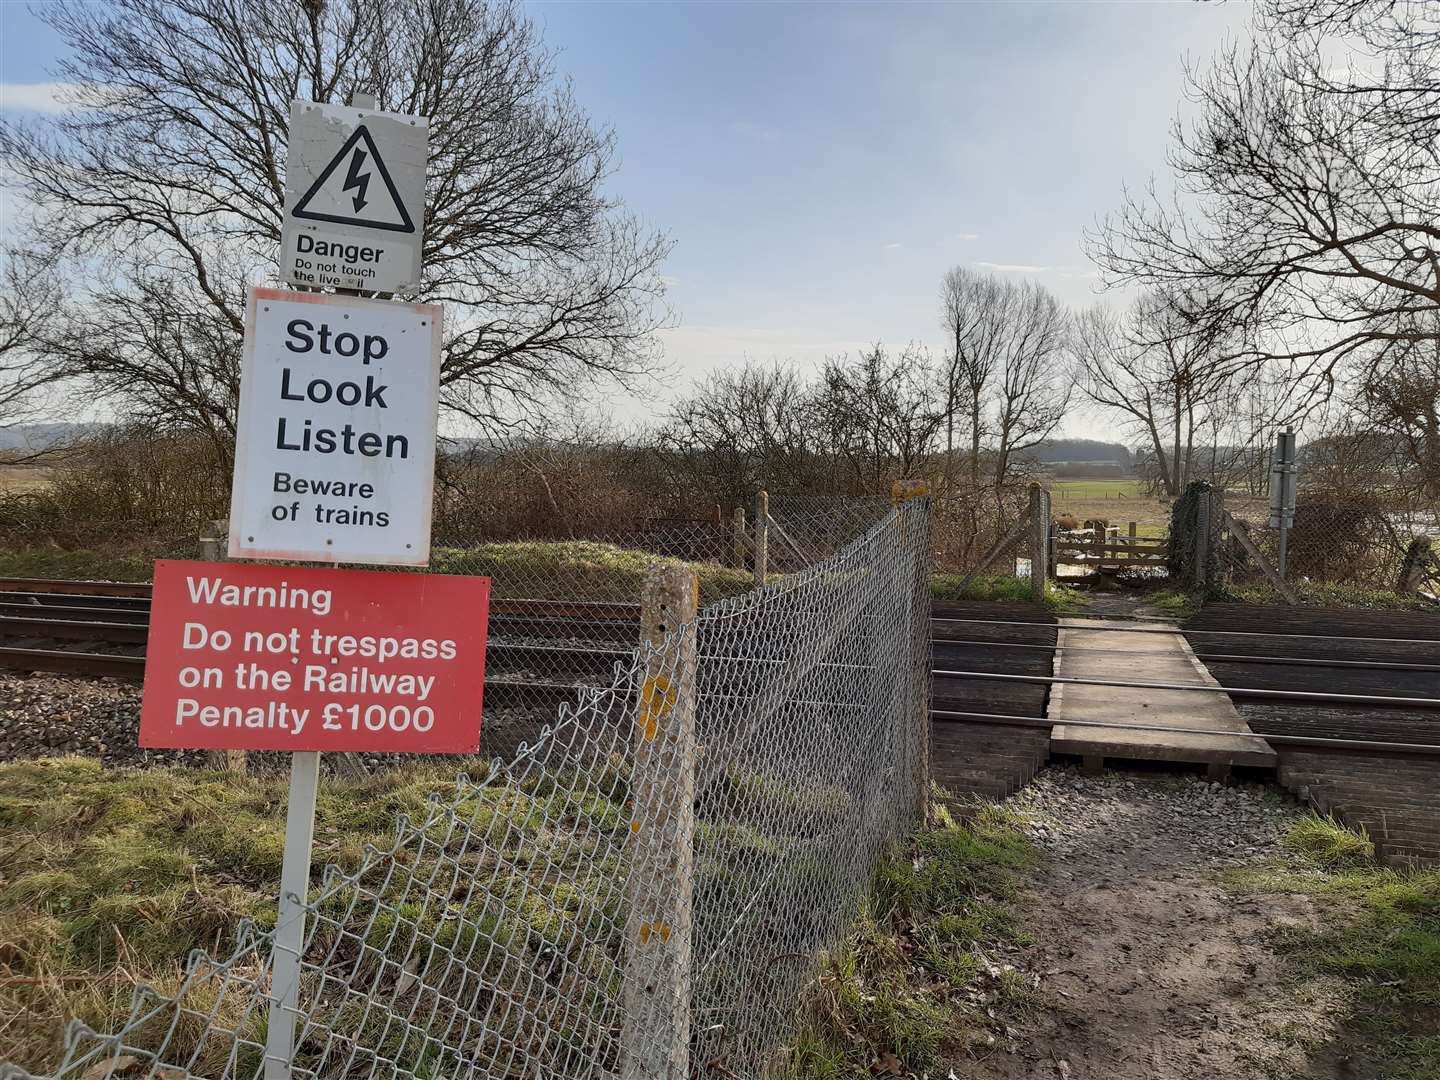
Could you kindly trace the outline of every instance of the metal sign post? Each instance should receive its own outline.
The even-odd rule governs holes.
[[[228,550],[232,558],[331,563],[330,568],[163,561],[156,562],[139,741],[141,746],[291,752],[291,771],[263,1067],[265,1080],[290,1080],[296,1047],[320,758],[323,752],[467,753],[478,750],[490,581],[486,578],[396,575],[334,569],[337,561],[428,566],[441,342],[441,308],[323,294],[401,294],[419,287],[422,268],[429,119],[379,111],[373,95],[356,93],[349,106],[295,100],[291,105],[279,276],[300,290],[252,289],[246,325]],[[213,537],[206,558],[219,557]]]
[[[300,1008],[300,988],[320,752],[474,753],[479,747],[489,600],[489,579],[323,568],[161,560],[156,563],[139,740],[141,747],[290,751],[292,762],[273,965],[265,1069],[267,1080],[287,1080]]]
[[[305,929],[305,910],[312,853],[320,754],[317,750],[292,753],[279,903],[272,955],[272,1005],[267,1024],[264,1069],[265,1080],[290,1080],[293,1056]]]
[[[1272,457],[1269,479],[1269,526],[1278,530],[1277,568],[1282,581],[1286,575],[1288,551],[1288,534],[1294,523],[1297,492],[1297,468],[1296,437],[1293,431],[1287,430],[1278,434]]]

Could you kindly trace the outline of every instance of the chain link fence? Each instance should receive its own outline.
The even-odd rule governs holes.
[[[1397,603],[1431,605],[1440,602],[1440,518],[1432,509],[1392,505],[1367,495],[1312,491],[1299,494],[1292,527],[1284,532],[1271,524],[1266,509],[1252,500],[1235,500],[1205,484],[1195,484],[1177,500],[1171,534],[1171,579],[1230,600],[1321,604],[1335,606],[1392,606]]]
[[[195,953],[174,996],[137,986],[128,1021],[111,1033],[72,1024],[54,1078],[410,1078],[758,1077],[781,1060],[802,991],[853,918],[880,852],[911,826],[926,791],[930,518],[927,499],[856,512],[871,526],[833,553],[753,590],[707,603],[682,626],[661,620],[647,644],[626,651],[602,684],[580,690],[533,742],[474,781],[464,776],[418,820],[398,819],[392,843],[368,850],[358,866],[326,868],[308,900],[293,1061],[266,1059],[275,939],[251,924],[239,927],[237,946],[224,958]],[[804,524],[797,514],[786,525],[800,545]],[[4,1080],[28,1074],[1,1065]]]

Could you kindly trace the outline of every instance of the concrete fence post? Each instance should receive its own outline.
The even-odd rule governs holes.
[[[768,570],[768,539],[769,531],[768,492],[762,489],[757,493],[754,524],[754,582],[757,589],[765,586]]]
[[[1038,483],[1031,483],[1029,491],[1029,545],[1031,593],[1034,600],[1039,603],[1044,600],[1047,571],[1049,520],[1046,494]]]
[[[746,533],[746,513],[743,506],[736,506],[734,511],[732,524],[733,564],[736,568],[741,569],[745,568],[748,543]]]
[[[1198,494],[1196,502],[1196,517],[1194,535],[1194,555],[1193,588],[1205,592],[1208,587],[1207,565],[1210,553],[1212,499],[1210,491],[1203,491]]]
[[[698,659],[696,621],[699,585],[694,574],[681,566],[655,565],[647,573],[641,595],[641,642],[646,658],[633,738],[634,756],[631,777],[631,819],[626,886],[626,942],[620,1076],[624,1080],[688,1080],[691,1021],[691,965],[695,780],[695,690]]]

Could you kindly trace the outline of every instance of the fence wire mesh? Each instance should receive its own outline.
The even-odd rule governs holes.
[[[1230,600],[1272,602],[1282,599],[1277,582],[1282,575],[1292,599],[1311,604],[1342,606],[1408,601],[1419,604],[1440,601],[1440,521],[1432,510],[1386,504],[1372,497],[1321,492],[1302,492],[1286,536],[1270,520],[1265,507],[1197,484],[1178,501],[1171,536],[1171,577],[1190,586],[1202,584],[1207,593]],[[1203,565],[1196,565],[1197,505],[1201,498],[1209,500],[1208,533]]]
[[[930,521],[925,499],[890,509],[855,540],[808,568],[703,607],[693,621],[623,655],[601,686],[582,689],[535,741],[476,780],[461,776],[448,796],[433,798],[421,820],[398,819],[392,843],[367,850],[357,866],[325,868],[308,901],[293,1062],[266,1060],[274,934],[245,923],[229,956],[193,955],[173,996],[137,986],[127,1022],[109,1033],[72,1023],[53,1077],[272,1078],[642,1077],[637,1061],[663,1059],[678,1025],[690,1076],[760,1076],[781,1057],[799,997],[856,912],[877,857],[912,822],[926,787]],[[644,945],[658,940],[677,950],[687,973],[673,984],[673,1000],[644,1000],[634,981]],[[656,720],[658,703],[694,718],[693,735]],[[694,829],[681,853],[664,847],[679,818]],[[0,1078],[30,1075],[14,1065],[0,1065]]]

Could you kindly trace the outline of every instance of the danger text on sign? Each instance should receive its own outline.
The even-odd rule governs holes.
[[[426,167],[428,154],[428,123],[424,117],[296,100],[291,107],[280,265],[284,280],[305,286],[346,288],[375,293],[408,292],[420,284],[423,253]]]

